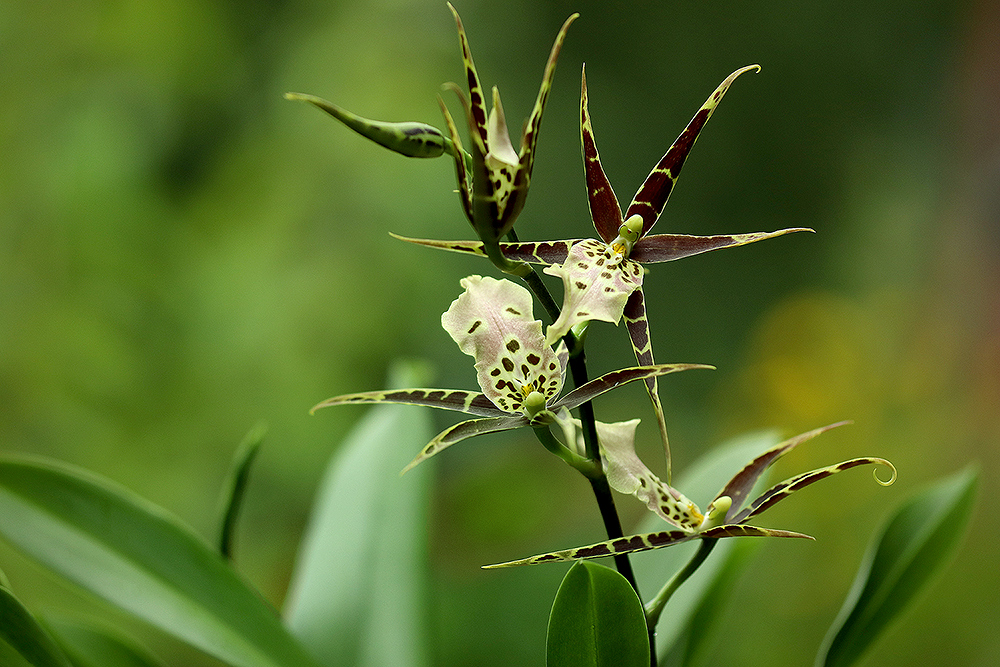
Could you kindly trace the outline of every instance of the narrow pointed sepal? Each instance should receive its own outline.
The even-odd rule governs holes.
[[[722,82],[695,115],[647,177],[636,193],[624,216],[625,220],[638,213],[643,219],[643,235],[647,234],[654,224],[665,206],[682,167],[702,130],[730,86],[736,78],[747,71],[760,69],[759,65],[752,65],[740,69],[733,73]]]
[[[562,279],[564,286],[564,299],[559,318],[547,330],[547,340],[551,343],[559,339],[578,323],[594,320],[606,321],[618,324],[629,296],[642,285],[643,269],[638,263],[624,258],[612,250],[610,246],[598,240],[588,240],[573,244],[563,264],[546,266],[544,272]]]
[[[570,25],[578,18],[579,14],[574,13],[564,22],[557,35],[550,51],[534,106],[524,125],[517,168],[513,173],[510,191],[505,202],[502,214],[504,234],[511,228],[524,205],[530,186],[536,147],[543,114],[551,88],[555,72],[557,60]]]
[[[437,454],[450,446],[466,439],[485,434],[506,431],[528,425],[528,419],[523,416],[508,416],[463,421],[448,428],[435,437],[400,473],[402,475],[423,461]]]
[[[761,495],[735,517],[736,522],[745,521],[760,514],[795,492],[820,480],[849,469],[863,465],[887,466],[891,473],[890,477],[886,482],[879,478],[876,470],[874,474],[876,482],[884,486],[891,485],[895,481],[897,473],[892,463],[885,459],[877,457],[862,457],[845,461],[834,465],[800,474],[776,485]]]
[[[497,408],[483,393],[458,390],[414,388],[410,389],[375,391],[341,395],[326,400],[313,407],[309,413],[313,413],[319,409],[337,405],[390,403],[425,406],[461,412],[486,417],[497,417],[509,414]]]
[[[704,236],[664,234],[643,237],[633,247],[630,258],[641,263],[659,263],[671,261],[719,249],[737,247],[795,232],[815,232],[809,228],[790,228],[771,232],[760,232],[726,235]]]
[[[445,153],[456,154],[454,144],[438,129],[425,123],[417,122],[386,122],[367,119],[352,113],[333,103],[312,95],[300,93],[285,93],[285,99],[307,102],[325,112],[359,134],[391,150],[408,157],[427,158],[439,157]]]
[[[581,84],[581,140],[590,212],[597,232],[606,243],[611,243],[623,223],[623,219],[621,209],[610,182],[603,169],[597,147],[590,115],[585,70],[584,65]]]
[[[661,364],[645,367],[634,367],[612,371],[590,381],[568,393],[548,407],[553,410],[563,407],[571,410],[601,395],[626,383],[685,370],[698,369],[709,369],[714,370],[715,366],[700,364]]]
[[[641,366],[652,366],[655,362],[652,350],[643,292],[639,288],[629,297],[623,312],[623,316],[637,362]],[[656,376],[645,379],[645,384],[655,415],[665,458],[667,474],[667,484],[671,482],[672,468],[672,460],[665,416],[658,394],[658,385]]]
[[[628,536],[572,549],[542,554],[522,559],[484,566],[483,569],[490,569],[555,562],[562,562],[588,559],[627,554],[672,546],[695,539],[735,537],[775,537],[813,539],[809,536],[801,533],[748,526],[727,524],[713,528],[700,533],[691,533],[679,530],[665,531]]]
[[[500,250],[507,259],[513,262],[523,262],[546,265],[563,263],[568,255],[569,249],[572,245],[583,240],[581,239],[535,242],[499,243]],[[412,238],[390,233],[396,239],[422,246],[443,250],[488,257],[483,243],[478,241],[452,241]]]

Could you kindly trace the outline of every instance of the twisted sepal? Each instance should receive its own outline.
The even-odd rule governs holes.
[[[709,539],[731,537],[777,537],[815,539],[808,535],[789,531],[769,529],[743,525],[722,525],[694,534],[681,530],[664,531],[633,535],[566,550],[547,553],[501,563],[483,566],[484,570],[524,565],[581,560],[617,555],[621,555],[667,547],[697,539]]]

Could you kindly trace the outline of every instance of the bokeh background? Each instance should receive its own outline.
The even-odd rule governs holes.
[[[787,474],[861,455],[887,456],[899,468],[899,482],[885,490],[855,471],[824,482],[768,514],[766,525],[813,533],[818,543],[767,543],[737,587],[714,660],[723,664],[808,664],[848,589],[867,541],[893,507],[929,481],[974,462],[984,473],[970,536],[952,566],[866,660],[869,665],[993,665],[1000,658],[997,477],[1000,436],[1000,67],[1000,6],[992,0],[859,0],[748,2],[462,1],[459,5],[485,85],[499,85],[513,134],[531,108],[551,41],[566,15],[581,12],[566,41],[541,135],[531,194],[517,227],[523,240],[590,236],[577,124],[580,65],[586,60],[593,118],[605,169],[625,202],[715,85],[737,67],[760,62],[763,71],[738,79],[697,145],[657,230],[698,235],[809,226],[817,231],[653,267],[645,285],[658,361],[714,363],[718,371],[680,374],[661,381],[679,471],[712,445],[744,431],[776,427],[788,435],[844,418],[856,421],[789,455],[778,472]],[[207,536],[215,530],[217,493],[235,445],[258,420],[270,425],[239,531],[237,563],[267,598],[280,606],[312,495],[324,464],[363,409],[343,408],[308,416],[309,407],[332,394],[380,388],[393,358],[425,358],[437,368],[437,386],[474,387],[472,366],[438,326],[464,275],[492,271],[486,262],[407,246],[387,234],[469,239],[449,160],[410,160],[377,148],[312,108],[281,99],[286,90],[316,93],[368,117],[441,123],[436,98],[441,82],[463,79],[453,21],[443,2],[132,0],[5,1],[0,14],[0,448],[55,457],[99,471],[177,513]],[[473,440],[440,458],[433,500],[431,578],[426,624],[434,665],[541,665],[548,608],[564,567],[485,573],[480,564],[599,539],[602,530],[586,484],[522,433]],[[135,632],[170,664],[217,664],[78,596],[1,544],[0,563],[27,604],[37,610],[92,610]],[[640,448],[654,461],[657,436],[642,389],[630,386],[598,402],[599,419],[643,417]],[[593,374],[630,363],[626,331],[597,324],[587,346]],[[638,522],[641,507],[622,498],[626,523]]]

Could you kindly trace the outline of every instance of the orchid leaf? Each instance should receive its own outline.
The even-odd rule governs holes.
[[[714,370],[715,367],[709,365],[680,363],[682,364],[660,364],[644,367],[634,367],[612,371],[590,381],[568,393],[549,407],[553,409],[565,407],[571,410],[601,395],[626,383],[685,370],[698,369],[707,369]]]
[[[164,663],[152,656],[143,648],[109,630],[66,620],[54,620],[48,619],[46,624],[69,657],[74,667],[163,667]]]
[[[649,642],[641,603],[627,580],[615,571],[595,563],[578,563],[569,569],[559,588],[550,613],[546,643],[546,667],[647,667],[650,663]]]
[[[258,423],[245,437],[238,448],[231,467],[229,475],[224,485],[221,503],[222,509],[222,518],[220,532],[220,553],[228,559],[232,559],[232,551],[234,535],[238,516],[248,482],[250,469],[255,459],[266,432],[266,426]]]
[[[855,664],[902,612],[908,608],[927,587],[934,577],[951,559],[963,538],[973,511],[979,476],[978,471],[970,468],[943,479],[911,498],[891,516],[884,528],[869,547],[853,585],[837,618],[831,627],[816,660],[817,667],[845,667]]]
[[[232,570],[225,560],[176,517],[113,483],[81,469],[50,461],[6,456],[0,459],[0,533],[26,554],[73,583],[202,650],[237,667],[306,667],[317,663],[286,630],[271,608]]]
[[[426,517],[432,468],[426,467],[401,479],[398,472],[412,452],[424,444],[432,433],[427,411],[404,405],[381,405],[372,409],[359,423],[329,461],[296,560],[284,613],[292,632],[328,667],[389,665],[419,667],[426,664],[426,648],[421,641],[420,619],[424,617],[424,583],[427,548]],[[390,383],[397,386],[422,381],[418,367],[405,364],[395,371]]]
[[[51,635],[43,628],[9,588],[0,585],[0,663],[6,667],[71,667],[71,664]]]

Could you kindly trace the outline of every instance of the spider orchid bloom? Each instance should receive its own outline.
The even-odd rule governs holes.
[[[412,122],[394,123],[371,120],[356,115],[326,100],[308,94],[286,93],[285,98],[309,102],[372,141],[407,156],[429,158],[448,154],[454,156],[462,206],[485,250],[501,270],[523,275],[528,267],[512,262],[499,251],[498,240],[509,232],[523,207],[529,187],[541,118],[549,95],[558,57],[569,26],[579,16],[575,13],[566,20],[557,35],[544,70],[543,78],[533,110],[524,125],[520,150],[515,150],[510,137],[498,89],[492,88],[492,110],[487,114],[483,88],[476,70],[463,24],[455,8],[448,3],[456,22],[469,92],[467,100],[456,84],[445,84],[458,95],[468,122],[471,154],[464,149],[453,118],[444,103],[438,98],[446,121],[447,134],[426,123]]]
[[[576,324],[592,319],[617,323],[624,317],[636,358],[640,365],[654,364],[642,288],[643,272],[641,265],[671,261],[713,250],[740,246],[798,231],[813,231],[804,227],[732,235],[698,236],[670,234],[649,235],[662,211],[690,151],[704,126],[735,79],[758,65],[752,65],[735,71],[718,86],[646,178],[623,215],[617,199],[601,164],[590,117],[585,72],[581,84],[581,137],[590,211],[599,239],[511,243],[499,243],[500,251],[511,261],[545,264],[545,273],[560,277],[565,287],[564,303],[559,319],[547,330],[549,343],[564,335]],[[490,253],[480,242],[442,241],[396,237],[411,242],[436,248],[485,256]],[[654,377],[646,380],[646,387],[654,408],[669,469],[670,459],[666,427]]]
[[[713,367],[694,364],[676,364],[635,367],[609,372],[559,397],[564,381],[568,355],[564,344],[556,351],[546,344],[541,322],[532,317],[532,296],[526,289],[509,281],[471,275],[460,282],[465,290],[442,316],[442,324],[463,351],[474,358],[481,392],[421,388],[348,394],[326,400],[312,409],[342,404],[397,403],[428,406],[472,414],[480,418],[461,422],[439,433],[406,468],[404,472],[455,443],[477,435],[567,421],[569,411],[623,384],[687,369]]]
[[[847,422],[841,422],[801,434],[777,445],[751,461],[728,482],[702,514],[696,505],[670,486],[660,481],[636,456],[632,439],[625,429],[617,428],[617,437],[602,436],[602,450],[609,482],[617,491],[634,495],[646,504],[649,509],[674,526],[671,530],[629,536],[572,549],[539,555],[486,567],[491,568],[586,559],[656,549],[692,540],[746,536],[814,538],[800,533],[751,526],[747,522],[798,490],[839,472],[865,464],[886,465],[891,471],[891,478],[884,482],[876,476],[876,481],[884,486],[892,485],[896,477],[896,470],[888,460],[874,457],[857,458],[797,475],[773,486],[751,502],[746,501],[754,485],[769,466],[793,448],[823,432]]]

